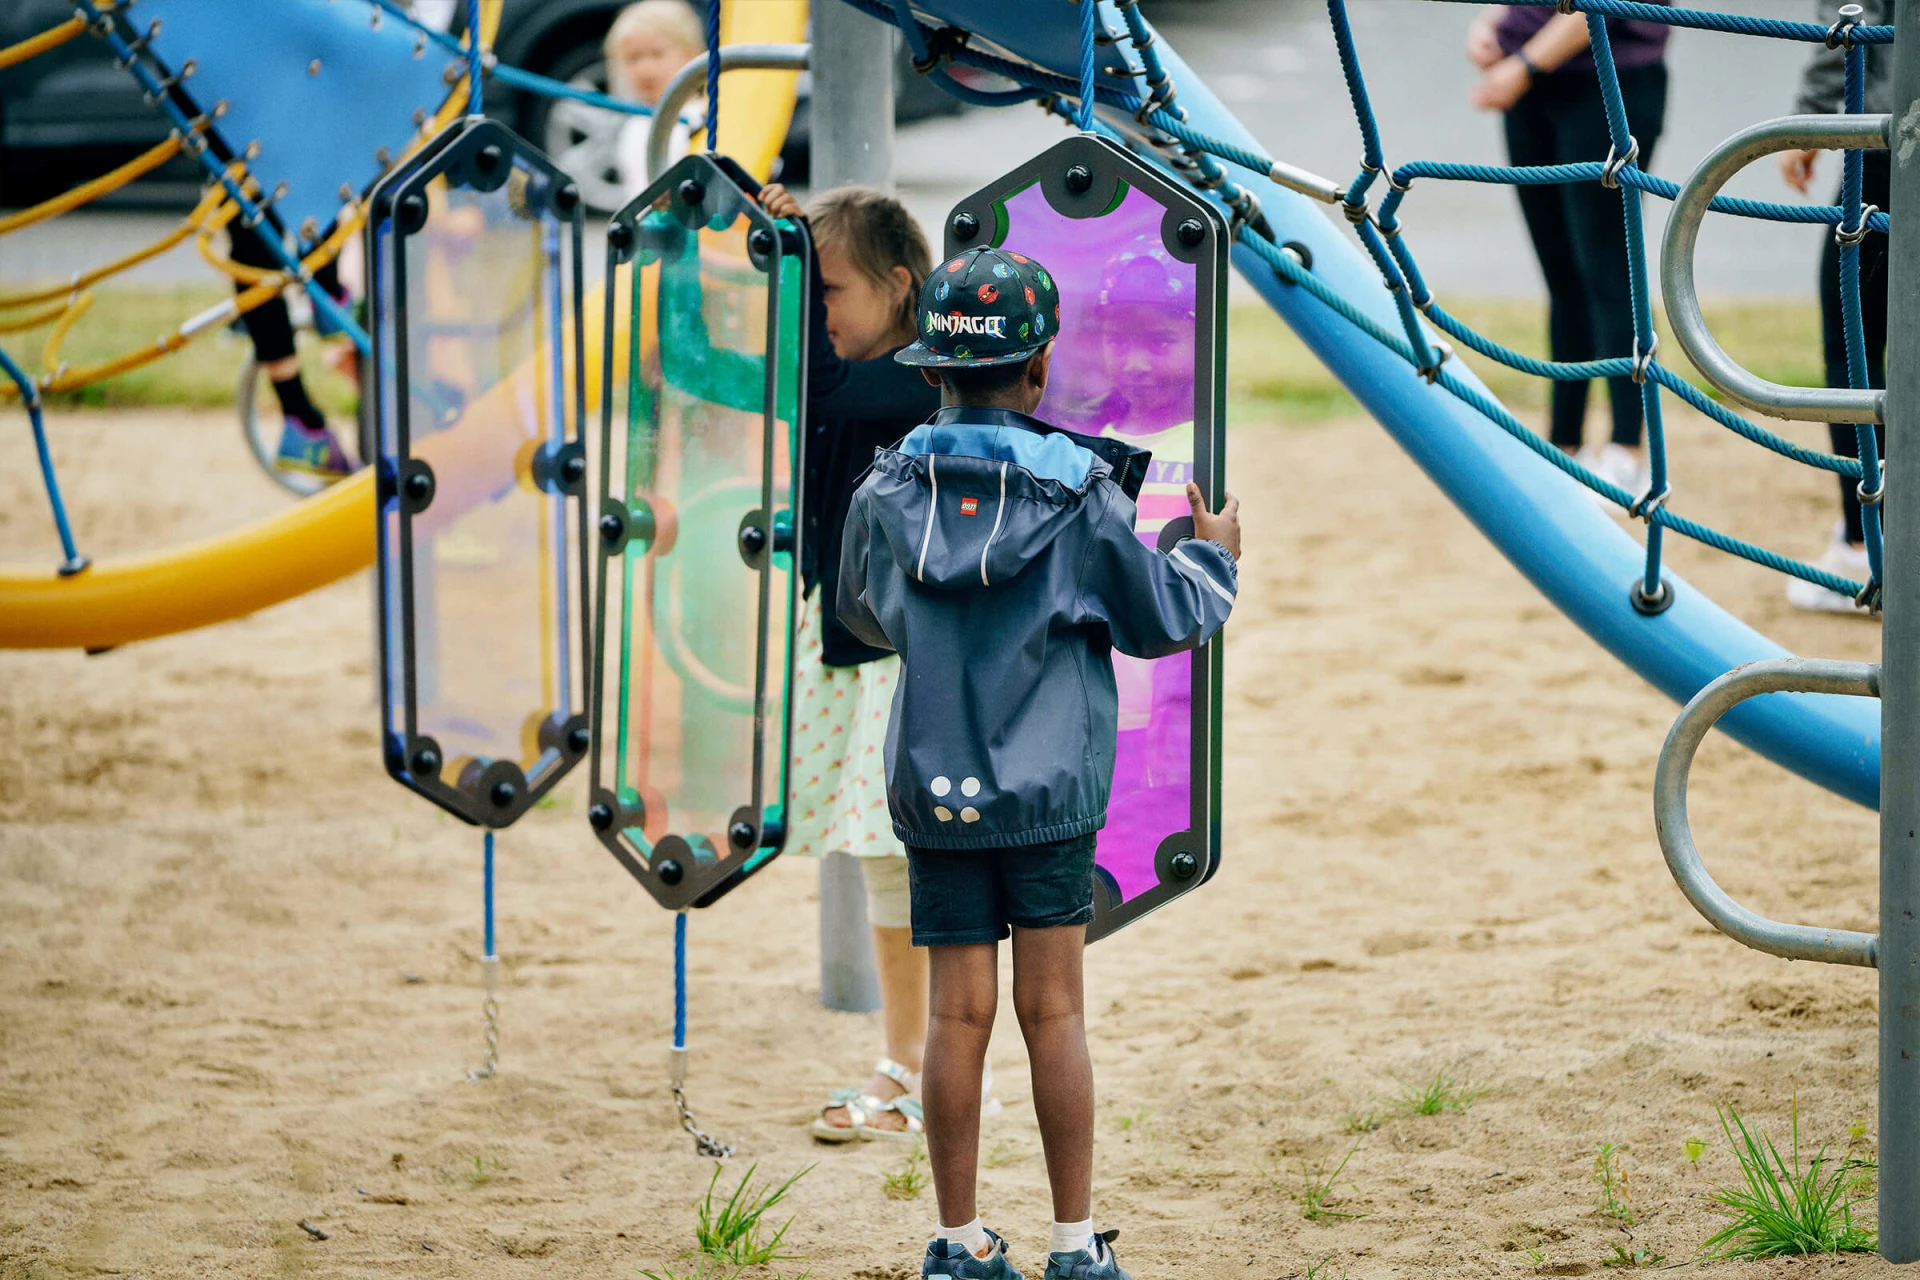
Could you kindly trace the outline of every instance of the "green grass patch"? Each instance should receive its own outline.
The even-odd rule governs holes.
[[[1360,412],[1358,403],[1278,317],[1262,304],[1248,303],[1234,307],[1230,317],[1228,384],[1233,416],[1264,415],[1288,425],[1303,425]],[[1824,380],[1818,301],[1794,298],[1726,300],[1702,304],[1709,324],[1727,352],[1764,378],[1788,384],[1818,385]],[[1549,356],[1545,300],[1448,298],[1443,301],[1450,314],[1498,343],[1541,359]],[[1466,350],[1462,343],[1448,339],[1455,351],[1501,401],[1524,418],[1541,414],[1549,401],[1548,383]],[[1663,314],[1655,311],[1663,361],[1697,385],[1705,385],[1672,338]]]
[[[1355,1212],[1341,1211],[1331,1207],[1336,1182],[1361,1144],[1357,1138],[1338,1163],[1329,1167],[1330,1157],[1324,1157],[1310,1166],[1302,1160],[1296,1187],[1289,1189],[1289,1194],[1301,1207],[1302,1215],[1310,1221],[1357,1218],[1364,1215]]]
[[[918,1198],[930,1182],[924,1151],[917,1146],[910,1151],[907,1161],[900,1170],[882,1174],[882,1191],[887,1198],[897,1200],[913,1200]]]
[[[1475,1101],[1487,1093],[1487,1089],[1473,1086],[1465,1074],[1454,1067],[1441,1067],[1429,1078],[1402,1083],[1401,1092],[1392,1100],[1396,1110],[1409,1116],[1432,1116],[1466,1111]]]
[[[117,377],[46,397],[54,408],[221,407],[233,405],[240,370],[251,348],[245,335],[218,329],[203,333],[180,350]],[[92,304],[63,341],[60,362],[80,368],[142,348],[231,295],[215,283],[201,285],[168,287],[134,286],[95,287]],[[325,344],[309,330],[298,335],[304,376],[317,405],[333,419],[352,419],[357,396],[352,380],[325,367]],[[50,328],[6,336],[1,340],[31,374],[43,372],[41,354]]]
[[[1601,1143],[1597,1145],[1592,1177],[1600,1188],[1597,1207],[1601,1216],[1615,1221],[1624,1226],[1632,1226],[1635,1221],[1627,1170],[1621,1163],[1618,1143]]]
[[[1868,1196],[1876,1165],[1848,1154],[1830,1159],[1825,1145],[1801,1166],[1797,1098],[1793,1103],[1789,1154],[1784,1159],[1771,1138],[1747,1124],[1730,1105],[1720,1112],[1722,1130],[1742,1172],[1741,1184],[1716,1189],[1710,1198],[1734,1220],[1705,1243],[1707,1253],[1731,1259],[1760,1259],[1846,1252],[1873,1252],[1877,1247],[1877,1233],[1854,1222],[1853,1205]]]

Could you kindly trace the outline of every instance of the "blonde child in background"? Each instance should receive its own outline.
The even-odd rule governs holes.
[[[657,105],[676,73],[706,50],[702,20],[684,0],[639,0],[620,11],[605,38],[604,53],[611,96],[651,106]],[[616,146],[624,200],[639,195],[647,185],[646,146],[652,118],[635,116],[623,122]],[[670,161],[686,155],[693,125],[679,123],[673,130]],[[698,118],[704,108],[690,105],[685,115]]]

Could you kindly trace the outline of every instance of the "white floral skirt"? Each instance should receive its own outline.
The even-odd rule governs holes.
[[[823,666],[821,602],[817,592],[802,610],[797,634],[792,702],[792,753],[789,763],[790,803],[786,853],[817,857],[842,849],[858,857],[902,857],[905,851],[894,836],[887,803],[884,752],[892,699],[900,670],[899,658],[890,656],[847,669]]]

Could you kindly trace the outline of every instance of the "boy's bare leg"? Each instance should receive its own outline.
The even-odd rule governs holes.
[[[977,1218],[976,1191],[982,1072],[997,1006],[997,943],[928,947],[930,967],[930,1010],[922,1084],[931,1172],[942,1224],[957,1228]]]
[[[1029,1052],[1034,1103],[1042,1138],[1056,1221],[1071,1224],[1090,1218],[1094,1109],[1093,1079],[1085,1032],[1082,966],[1086,925],[1038,929],[1013,929],[1013,994],[1017,1017]]]

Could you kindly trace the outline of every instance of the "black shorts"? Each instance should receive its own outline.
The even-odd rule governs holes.
[[[1089,834],[1059,842],[1021,847],[945,851],[907,846],[913,945],[936,946],[994,943],[1009,936],[1011,926],[1033,929],[1088,924],[1093,918],[1095,834]]]

